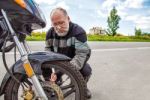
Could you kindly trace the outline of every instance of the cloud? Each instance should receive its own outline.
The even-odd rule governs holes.
[[[126,15],[127,17],[128,12],[127,14],[127,10],[124,4],[125,3],[120,0],[110,0],[112,1],[108,0],[105,0],[102,4],[101,10],[103,13],[104,11],[106,15],[107,13],[107,17],[108,15],[114,6],[115,6],[117,10],[117,14],[123,19]],[[98,12],[99,14],[99,11]],[[105,17],[106,17],[106,16],[105,15]]]
[[[44,3],[50,5],[54,4],[55,2],[56,4],[56,0],[34,0],[39,4],[40,3]]]
[[[105,0],[102,4],[100,8],[99,9],[95,9],[96,12],[99,18],[100,17],[107,18],[110,12],[113,7],[113,6],[117,4],[117,1],[115,0]]]
[[[124,3],[125,7],[129,8],[133,8],[138,9],[143,7],[143,4],[144,0],[126,0]]]
[[[71,9],[70,8],[66,3],[67,2],[62,1],[62,2],[57,3],[55,7],[61,7],[67,10]]]
[[[148,16],[134,15],[132,16],[127,16],[126,19],[128,21],[132,21],[132,22],[136,24],[134,25],[138,28],[145,29],[150,29],[150,17]]]
[[[118,6],[123,9],[128,8],[133,8],[138,9],[143,7],[144,0],[125,0],[124,2],[121,0],[105,0],[102,5],[103,8],[108,8],[106,9],[111,8],[114,6],[118,7],[116,6]]]
[[[117,4],[117,0],[105,0],[102,5],[102,8],[104,8],[108,10],[110,8],[111,8]]]
[[[106,18],[108,15],[108,13],[105,13],[100,10],[98,10],[96,11],[99,17],[101,17]]]
[[[150,29],[150,17],[146,17],[144,16],[142,17],[141,17],[135,21],[137,27],[139,28],[146,29]]]
[[[116,13],[122,18],[120,19],[124,19],[128,14],[126,11],[122,11],[117,9],[118,12]]]
[[[143,4],[144,0],[124,0],[126,1],[118,0],[105,0],[102,4],[101,10],[106,12],[110,12],[113,7],[115,6],[118,12],[118,15],[122,17],[120,18],[125,18],[128,14],[130,8],[137,9],[139,9],[143,7]]]
[[[133,15],[131,16],[132,15],[128,16],[125,18],[125,20],[130,21],[136,22],[135,21],[141,16],[139,15]]]

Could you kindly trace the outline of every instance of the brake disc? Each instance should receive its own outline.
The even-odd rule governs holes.
[[[31,89],[28,89],[24,90],[23,94],[24,95],[20,96],[26,100],[33,100],[33,99],[35,96],[35,94],[33,90]]]
[[[41,82],[43,83],[42,86],[44,90],[44,91],[46,94],[49,100],[64,100],[63,92],[62,91],[60,87],[56,84],[52,82],[47,81],[45,82]]]

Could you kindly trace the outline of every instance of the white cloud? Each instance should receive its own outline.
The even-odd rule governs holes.
[[[126,0],[123,2],[122,0],[106,0],[103,2],[103,4],[102,4],[102,9],[107,9],[109,12],[114,6],[117,8],[117,10],[121,10],[121,11],[124,10],[132,6],[128,6],[133,4],[133,7],[136,7],[136,5],[140,4],[140,2],[139,1],[141,1],[141,0]],[[133,2],[133,1],[135,1]],[[136,1],[138,1],[136,2]],[[135,2],[135,3],[134,2]],[[134,4],[133,3],[134,3]]]
[[[125,20],[130,21],[136,22],[135,21],[141,16],[139,15],[133,15],[131,16],[127,16],[125,19]]]
[[[102,10],[98,10],[96,11],[99,17],[104,17],[104,18],[108,16],[108,14],[101,11]]]
[[[134,25],[138,28],[145,29],[150,29],[150,17],[148,16],[134,15],[132,16],[127,16],[126,19],[128,21],[132,21],[132,22],[136,24]]]
[[[78,7],[79,9],[83,9],[85,7],[81,4],[79,4]]]
[[[118,12],[118,15],[121,16],[122,20],[123,19],[128,15],[128,12],[130,8],[139,9],[143,7],[143,5],[142,5],[144,1],[145,0],[125,0],[124,2],[121,0],[105,0],[102,5],[101,10],[104,10],[106,12],[110,12],[111,9],[115,6]]]
[[[55,1],[57,0],[35,0],[38,4],[41,3],[45,3],[51,5],[57,2]]]
[[[117,5],[117,2],[119,1],[115,0],[105,0],[102,4],[100,9],[95,9],[97,14],[98,14],[98,17],[103,17],[104,18],[108,17],[108,16],[110,12],[113,7],[113,6]]]
[[[61,7],[67,10],[71,9],[70,8],[66,3],[66,2],[63,1],[58,3],[57,2],[56,7]]]
[[[124,8],[126,8],[124,4],[125,3],[120,0],[113,0],[109,1],[111,0],[107,0],[105,1],[104,1],[102,5],[101,10],[107,12],[109,14],[112,8],[115,6],[118,12],[117,12],[119,16],[120,16],[123,20],[126,15],[127,17],[127,9]]]
[[[120,19],[124,19],[128,14],[128,13],[124,11],[118,10],[117,14],[118,12],[118,15],[122,18]]]
[[[124,3],[125,7],[130,8],[134,8],[138,9],[143,7],[143,5],[142,5],[144,1],[145,0],[126,0]]]
[[[150,29],[150,17],[144,17],[146,16],[142,17],[141,17],[134,22],[136,22],[136,26],[139,28],[146,29]]]
[[[108,8],[112,8],[113,6],[117,4],[117,0],[105,0],[102,5],[102,8],[104,8],[108,10]]]
[[[130,12],[131,7],[133,9],[141,9],[143,8],[143,4],[144,0],[124,0],[126,1],[118,0],[105,0],[103,3],[100,11],[98,11],[98,15],[104,16],[105,15],[101,12],[109,13],[110,11],[113,7],[114,6],[115,6],[118,12],[117,12],[119,16],[120,16],[122,20],[126,21],[133,22],[136,27],[143,29],[150,29],[150,18],[146,16],[142,15],[131,15]]]

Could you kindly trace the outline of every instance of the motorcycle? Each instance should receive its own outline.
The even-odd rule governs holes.
[[[4,95],[4,100],[86,100],[85,95],[86,86],[84,79],[81,74],[74,66],[69,63],[70,58],[64,55],[52,52],[45,52],[47,51],[40,52],[36,52],[32,53],[28,44],[26,41],[26,36],[31,35],[32,31],[37,29],[44,28],[46,24],[44,16],[43,16],[38,4],[33,0],[0,0],[0,52],[2,52],[2,56],[4,65],[7,71],[2,81],[0,89],[0,95]],[[6,55],[5,53],[10,51],[10,50],[14,49],[15,62],[9,69],[7,63]],[[16,47],[20,55],[20,59],[16,61]],[[8,42],[12,44],[7,45]]]

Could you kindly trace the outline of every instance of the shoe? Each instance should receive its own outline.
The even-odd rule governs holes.
[[[91,91],[87,88],[86,91],[86,98],[89,99],[93,96],[92,95]]]

